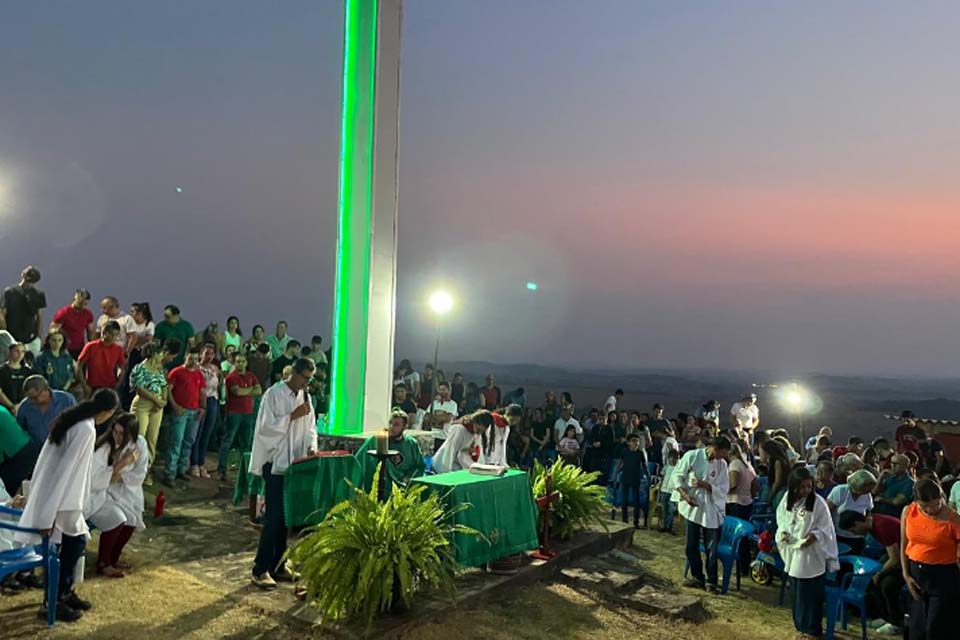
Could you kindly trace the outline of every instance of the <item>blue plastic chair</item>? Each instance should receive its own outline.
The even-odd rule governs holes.
[[[39,567],[44,569],[46,582],[47,618],[48,626],[53,627],[56,619],[56,606],[58,595],[59,571],[60,567],[59,558],[55,548],[50,542],[48,536],[43,536],[42,543],[31,545],[0,552],[0,580],[11,574],[32,570]],[[5,520],[0,520],[0,529],[43,535],[41,531],[37,529],[26,528]],[[17,517],[22,516],[22,511],[8,507],[0,505],[0,514]]]
[[[728,592],[731,575],[736,567],[736,588],[740,591],[741,583],[741,574],[739,569],[738,556],[740,545],[754,533],[754,527],[749,522],[730,516],[725,516],[722,526],[720,538],[717,545],[717,557],[723,568],[721,593],[725,594]],[[684,577],[689,573],[689,561],[685,567]],[[700,547],[701,553],[705,553],[705,546],[701,543]]]
[[[871,535],[868,534],[865,539],[864,547],[860,555],[867,558],[873,559],[878,561],[885,555],[886,551],[885,547]]]
[[[875,560],[865,557],[844,555],[839,558],[840,564],[850,564],[852,571],[843,576],[839,587],[834,616],[838,611],[842,630],[847,628],[847,604],[859,608],[859,612],[863,640],[867,640],[867,617],[865,597],[867,589],[873,576],[882,569],[882,564]]]

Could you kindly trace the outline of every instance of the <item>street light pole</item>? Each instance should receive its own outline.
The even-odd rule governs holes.
[[[435,316],[435,334],[436,338],[435,343],[435,349],[433,363],[434,391],[435,393],[438,365],[438,358],[440,343],[440,315],[438,312]]]

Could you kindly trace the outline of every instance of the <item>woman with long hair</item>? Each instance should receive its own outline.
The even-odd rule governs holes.
[[[143,484],[148,471],[149,453],[146,439],[138,434],[138,427],[135,417],[129,413],[116,418],[115,426],[120,425],[124,430],[123,441],[127,443],[114,454],[120,461],[114,464],[114,470],[108,490],[108,499],[120,509],[124,518],[119,534],[113,545],[111,554],[103,559],[111,566],[122,571],[128,571],[130,566],[120,561],[122,551],[136,530],[144,530],[143,511],[144,505]]]
[[[839,569],[838,549],[834,526],[826,500],[815,493],[813,477],[805,466],[793,470],[788,477],[786,495],[776,509],[777,530],[777,545],[784,563],[784,572],[792,579],[793,617],[796,630],[805,637],[819,638],[822,634],[822,622],[825,597],[825,576],[827,572]]]
[[[49,437],[44,444],[34,470],[30,494],[19,524],[23,527],[49,532],[51,541],[59,545],[60,570],[56,611],[57,619],[72,622],[80,618],[83,611],[90,610],[90,603],[80,598],[73,589],[77,562],[82,556],[90,533],[82,510],[89,490],[96,437],[96,426],[107,422],[115,413],[119,405],[118,395],[111,389],[99,389],[90,398],[63,412],[52,425]],[[37,544],[37,535],[18,532],[17,541],[26,544]]]
[[[262,325],[257,324],[252,327],[251,336],[245,343],[245,349],[247,353],[257,352],[260,345],[266,343],[265,330]]]
[[[243,341],[243,333],[240,327],[240,322],[238,316],[232,315],[228,317],[225,332],[222,334],[223,340],[222,348],[220,354],[225,356],[227,347],[232,346],[238,351]]]
[[[75,368],[74,361],[65,347],[65,336],[58,331],[49,333],[44,341],[41,352],[34,360],[34,370],[48,380],[51,389],[67,391],[74,381]]]
[[[767,487],[767,494],[772,508],[776,508],[787,489],[787,480],[789,476],[791,467],[786,453],[782,445],[774,439],[768,439],[760,446],[760,461],[766,465]]]
[[[91,467],[90,490],[84,510],[85,518],[101,531],[96,569],[97,574],[112,578],[124,578],[124,572],[114,565],[115,548],[124,534],[123,527],[126,521],[126,516],[118,504],[108,496],[108,491],[111,485],[123,470],[135,463],[135,452],[126,451],[127,446],[136,440],[137,434],[130,426],[134,418],[127,413],[113,421],[103,433],[97,438]]]
[[[133,321],[127,329],[127,344],[123,345],[127,356],[123,377],[119,389],[122,408],[126,409],[130,407],[135,395],[135,391],[130,384],[130,375],[134,367],[145,359],[141,349],[153,340],[155,328],[151,309],[148,302],[138,302],[131,305],[130,314]]]
[[[487,410],[480,410],[455,421],[451,426],[450,434],[434,455],[434,467],[437,473],[468,469],[472,463],[477,462],[481,463],[485,462],[485,452],[488,447],[488,429],[495,424],[493,414]]]

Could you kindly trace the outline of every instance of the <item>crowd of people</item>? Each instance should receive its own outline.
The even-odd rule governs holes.
[[[892,438],[835,440],[829,426],[802,443],[784,429],[762,429],[756,395],[746,394],[724,411],[714,399],[671,417],[659,402],[646,412],[627,409],[624,389],[617,389],[599,406],[580,411],[570,393],[546,392],[541,403],[531,400],[522,386],[503,393],[490,373],[480,385],[427,364],[420,373],[403,359],[394,373],[390,447],[404,451],[389,468],[391,486],[426,472],[443,473],[480,463],[525,469],[562,460],[594,473],[620,507],[622,519],[638,528],[659,511],[659,533],[674,534],[676,515],[683,517],[691,586],[719,594],[716,548],[725,516],[747,519],[764,510],[771,515],[771,532],[793,586],[795,624],[799,633],[819,637],[826,579],[837,567],[841,544],[853,555],[879,545],[884,567],[872,580],[878,633],[897,633],[905,618],[899,595],[904,587],[912,594],[911,638],[940,638],[957,627],[957,613],[948,605],[960,595],[958,561],[960,484],[942,444],[907,411]],[[47,532],[58,545],[61,564],[57,618],[72,622],[91,606],[74,589],[76,566],[93,526],[101,532],[95,572],[109,578],[122,578],[130,568],[121,561],[124,546],[143,525],[143,487],[158,481],[169,491],[212,474],[227,482],[232,452],[250,453],[249,472],[264,479],[265,505],[252,582],[267,590],[292,577],[283,565],[287,536],[282,501],[284,472],[294,460],[317,451],[317,416],[326,413],[326,375],[330,352],[316,335],[307,346],[290,337],[282,320],[269,337],[258,324],[246,338],[237,317],[229,317],[222,333],[215,321],[198,333],[176,305],[167,305],[157,323],[147,302],[133,303],[126,314],[115,296],[101,298],[99,319],[88,309],[92,294],[83,288],[44,325],[45,297],[37,268],[27,267],[16,285],[4,289],[0,310],[0,473],[7,503],[25,507],[20,524]],[[4,580],[4,591],[40,586],[38,577],[25,572]],[[428,431],[433,439],[433,455],[426,459],[407,427]],[[368,485],[374,471],[363,451],[376,445],[371,437],[358,454]],[[753,557],[745,544],[738,562],[745,573]],[[25,544],[36,538],[25,534],[7,544]]]

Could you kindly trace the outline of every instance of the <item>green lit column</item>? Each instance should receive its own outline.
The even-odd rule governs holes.
[[[397,171],[402,0],[345,0],[338,230],[329,425],[332,433],[347,434],[385,425],[390,403],[394,338],[396,267]]]

